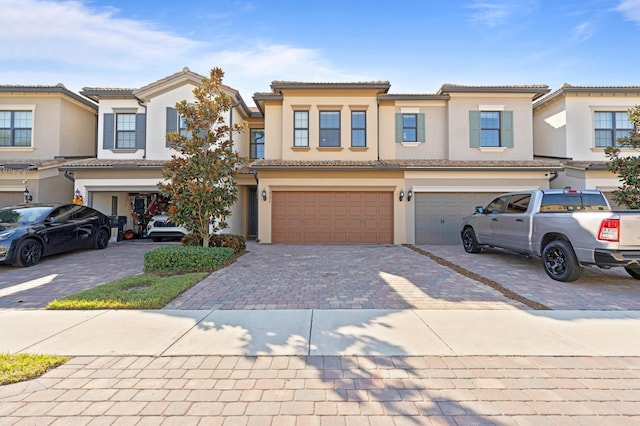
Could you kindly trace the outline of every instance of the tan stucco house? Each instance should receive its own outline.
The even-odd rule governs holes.
[[[24,202],[26,197],[30,202],[71,202],[74,195],[74,185],[72,179],[61,170],[61,166],[68,162],[79,158],[96,156],[95,134],[98,107],[95,103],[67,89],[61,84],[54,86],[20,86],[0,85],[0,206],[4,206]]]
[[[527,188],[548,188],[550,181],[562,167],[555,161],[533,160],[533,141],[532,102],[549,92],[547,86],[502,86],[490,87],[445,85],[434,95],[389,94],[389,82],[330,83],[277,82],[272,83],[271,92],[254,94],[254,99],[264,117],[265,141],[264,159],[253,162],[251,167],[257,173],[259,198],[259,240],[264,243],[435,243],[458,243],[460,218],[473,212],[474,206],[487,203],[498,193]]]

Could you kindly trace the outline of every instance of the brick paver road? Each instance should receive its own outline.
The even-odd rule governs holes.
[[[0,387],[0,425],[113,425],[452,425],[640,425],[640,359],[609,357],[233,357],[193,357],[78,357],[35,381]]]

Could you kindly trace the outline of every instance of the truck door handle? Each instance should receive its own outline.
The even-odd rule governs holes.
[[[517,218],[516,221],[519,222],[524,222],[524,219],[521,218]]]
[[[498,221],[498,219],[496,218],[492,218],[492,221]]]

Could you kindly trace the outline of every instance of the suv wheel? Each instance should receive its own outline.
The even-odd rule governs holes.
[[[479,246],[474,232],[471,227],[468,227],[463,230],[462,237],[463,247],[467,253],[477,253],[481,251]]]

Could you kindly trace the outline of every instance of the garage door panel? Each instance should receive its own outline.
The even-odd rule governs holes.
[[[307,244],[318,243],[337,243],[341,244],[358,243],[393,243],[393,192],[280,192],[273,192],[272,221],[272,243],[303,243]],[[304,200],[302,209],[297,208],[300,200]]]
[[[476,205],[485,205],[499,194],[495,193],[423,193],[415,195],[415,238],[416,244],[460,244],[460,227],[462,218],[472,214]]]

